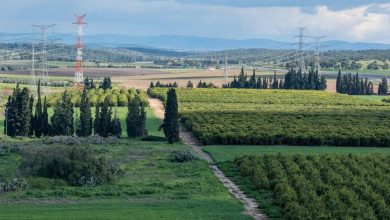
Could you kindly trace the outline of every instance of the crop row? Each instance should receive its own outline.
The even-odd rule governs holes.
[[[182,121],[187,128],[191,130],[200,141],[205,144],[250,144],[257,145],[261,144],[270,145],[288,144],[293,145],[320,145],[343,146],[390,146],[390,104],[378,101],[368,101],[348,95],[330,94],[325,92],[309,91],[263,90],[197,89],[178,89],[179,109]],[[164,90],[160,88],[149,90],[149,94],[164,100]]]
[[[105,90],[100,88],[98,89],[92,89],[88,90],[89,99],[91,106],[96,106],[97,104],[101,104],[106,100],[107,96],[111,106],[127,106],[128,102],[136,97],[137,97],[142,101],[146,107],[147,103],[147,98],[145,93],[139,90],[133,89],[125,89],[121,88],[107,89]],[[76,90],[70,90],[69,92],[71,96],[72,103],[77,106],[80,104],[82,91]],[[55,105],[61,97],[61,94],[57,93],[48,96],[48,106],[50,107]]]
[[[316,155],[304,156],[299,154],[295,155],[280,155],[244,156],[235,160],[242,176],[249,177],[256,190],[264,190],[271,191],[276,204],[284,210],[283,219],[387,219],[390,215],[390,176],[389,167],[390,155],[373,154],[368,156],[346,155]]]

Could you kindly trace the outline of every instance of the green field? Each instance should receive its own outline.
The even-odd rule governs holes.
[[[390,215],[390,188],[389,184],[390,176],[388,172],[390,159],[390,154],[350,155],[328,155],[310,155],[296,154],[292,155],[278,154],[266,154],[259,156],[246,156],[239,158],[233,163],[223,165],[225,171],[230,174],[235,173],[242,176],[240,181],[245,189],[256,195],[260,203],[267,213],[274,218],[290,219],[387,219]]]
[[[390,154],[390,148],[359,147],[337,147],[315,146],[255,146],[251,145],[247,146],[243,145],[231,145],[233,146],[220,145],[212,146],[207,146],[203,149],[212,157],[214,161],[218,162],[233,161],[236,157],[240,157],[246,155],[252,155],[275,154],[281,153],[284,154],[295,154],[299,153],[306,154],[357,154],[361,155],[375,153]]]
[[[265,145],[348,146],[390,146],[390,104],[373,100],[366,100],[356,97],[340,94],[333,94],[321,91],[287,90],[220,89],[177,89],[181,119],[184,124],[205,145]],[[167,89],[161,88],[155,88],[148,91],[151,95],[164,100]]]
[[[10,192],[0,194],[0,219],[116,219],[247,219],[251,219],[243,214],[243,206],[234,198],[228,192],[209,169],[206,161],[197,160],[185,163],[176,163],[169,160],[172,151],[189,148],[185,145],[179,144],[170,145],[164,142],[147,142],[136,139],[121,138],[114,143],[99,145],[88,145],[99,155],[103,155],[118,162],[121,168],[125,170],[125,175],[118,177],[115,183],[98,186],[93,186],[74,187],[67,185],[64,181],[28,176],[26,178],[30,186],[27,190]],[[18,175],[18,168],[21,157],[17,152],[7,156],[0,156],[0,173],[9,177]],[[35,139],[12,140],[8,139],[2,143],[19,144],[21,148],[31,148],[46,145],[39,140]],[[148,109],[147,127],[150,134],[162,136],[162,132],[156,130],[161,121],[154,117],[153,113]],[[124,118],[122,112],[120,117]]]

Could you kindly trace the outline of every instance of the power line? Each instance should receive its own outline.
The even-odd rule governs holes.
[[[50,83],[48,77],[48,73],[47,52],[47,31],[55,26],[55,24],[46,25],[42,25],[32,24],[33,28],[33,30],[36,28],[40,30],[40,38],[41,36],[40,43],[40,52],[38,62],[38,68],[39,69],[35,70],[35,46],[33,41],[32,47],[34,59],[32,59],[32,69],[31,74],[33,82],[34,80],[34,85],[36,85],[36,80],[40,81],[43,85],[46,85],[43,89],[42,91],[44,95],[47,95],[49,91]],[[34,88],[34,89],[36,93],[36,88]]]

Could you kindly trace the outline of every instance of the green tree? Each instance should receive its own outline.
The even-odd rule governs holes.
[[[190,81],[188,81],[187,84],[187,88],[193,88],[194,86],[192,82]]]
[[[19,125],[17,128],[17,136],[28,136],[30,132],[31,118],[31,114],[30,97],[28,88],[24,87],[19,95],[16,99],[16,103],[18,110],[17,119],[17,123],[19,123]]]
[[[379,84],[378,91],[378,95],[387,95],[388,93],[388,89],[387,78],[384,76],[383,75],[381,83]]]
[[[95,109],[95,117],[93,126],[94,128],[94,134],[99,134],[100,130],[100,108],[99,104],[96,104]]]
[[[39,138],[40,137],[42,136],[43,130],[43,117],[41,95],[41,84],[40,80],[38,80],[37,95],[37,100],[35,108],[34,123],[35,136]]]
[[[128,111],[127,115],[126,120],[127,129],[126,129],[128,137],[132,137],[143,136],[145,133],[145,129],[146,113],[143,105],[139,100],[138,98],[133,98],[128,104]]]
[[[343,93],[344,92],[342,87],[343,83],[342,81],[341,70],[339,69],[337,78],[336,83],[336,92],[341,93]]]
[[[165,136],[168,142],[171,143],[177,142],[180,140],[179,137],[179,121],[178,106],[177,97],[175,89],[169,89],[167,93],[167,99],[164,118],[163,124],[160,126],[163,128]]]
[[[111,124],[111,120],[112,110],[110,106],[110,102],[108,98],[109,97],[107,97],[102,105],[99,117],[99,124],[98,135],[99,135],[103,137],[108,137],[110,134]]]
[[[73,105],[71,102],[71,97],[67,90],[66,89],[62,96],[60,101],[55,105],[54,110],[53,116],[51,118],[51,131],[52,135],[63,135],[70,136],[74,134],[74,130],[73,121],[74,121],[73,114],[74,114]]]
[[[104,78],[100,86],[98,87],[104,89],[104,90],[108,89],[111,89],[112,87],[111,82],[111,78],[109,77],[104,77]]]
[[[45,136],[49,135],[50,127],[49,123],[48,110],[47,99],[45,95],[44,100],[42,114],[41,121],[42,119],[42,134]]]
[[[31,95],[29,100],[30,100],[29,102],[30,118],[29,135],[29,136],[33,136],[34,134],[35,118],[33,114],[33,111],[34,99],[33,95]]]
[[[112,136],[117,136],[115,137],[120,138],[122,133],[122,130],[120,121],[118,117],[117,116],[117,111],[115,108],[114,118],[111,123],[111,132],[110,132]]]
[[[76,131],[77,136],[86,137],[92,135],[92,131],[93,125],[91,111],[91,105],[90,105],[88,93],[86,88],[84,86],[83,92],[81,98],[80,108],[80,112],[79,125]]]

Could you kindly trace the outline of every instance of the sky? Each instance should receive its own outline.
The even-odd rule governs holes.
[[[85,30],[86,34],[118,34],[138,36],[151,35],[179,35],[239,39],[263,38],[284,41],[294,41],[294,37],[297,33],[297,27],[305,27],[305,35],[318,36],[326,35],[328,39],[344,40],[354,42],[365,42],[390,43],[390,0],[385,1],[351,0],[309,0],[305,1],[299,0],[156,0],[11,0],[0,0],[3,6],[0,15],[0,32],[21,33],[32,32],[31,24],[57,24],[55,31],[59,33],[76,33],[73,14],[80,14],[87,13]]]

